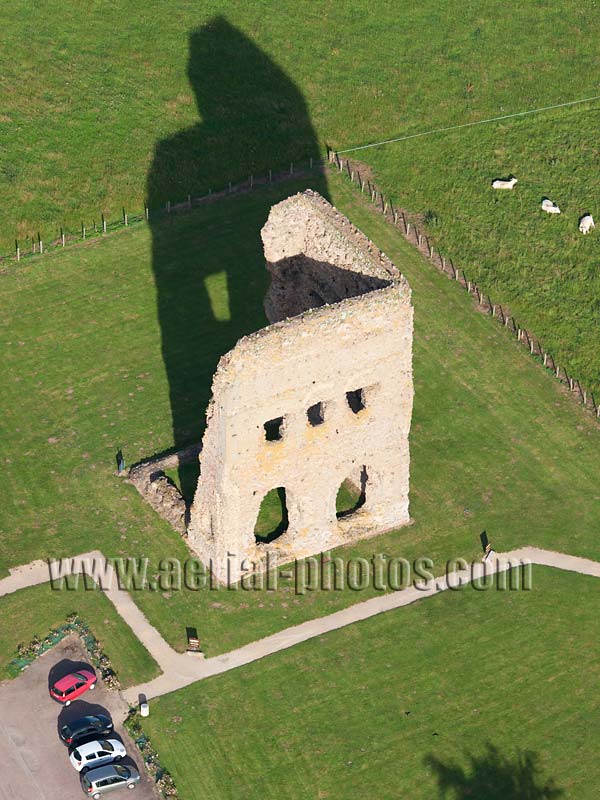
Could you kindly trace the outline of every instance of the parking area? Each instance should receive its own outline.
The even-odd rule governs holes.
[[[69,762],[68,749],[59,739],[58,730],[66,722],[88,714],[102,713],[113,718],[116,736],[125,744],[128,755],[121,763],[126,766],[132,763],[143,778],[132,793],[125,788],[109,793],[110,798],[131,797],[135,800],[156,800],[159,796],[147,774],[140,753],[120,723],[126,711],[126,706],[118,694],[107,690],[99,678],[96,688],[66,708],[53,701],[48,694],[49,674],[55,679],[87,663],[85,650],[77,637],[69,636],[35,662],[17,679],[0,683],[0,748],[2,767],[0,774],[0,800],[29,800],[33,797],[46,800],[69,800],[83,797],[79,775]]]

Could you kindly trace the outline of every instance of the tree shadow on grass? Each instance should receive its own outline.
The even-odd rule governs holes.
[[[451,798],[451,800],[550,800],[564,796],[564,791],[556,786],[552,779],[544,780],[540,773],[537,754],[529,751],[521,753],[512,761],[502,755],[494,745],[487,743],[485,752],[480,755],[468,754],[469,765],[465,768],[456,763],[444,763],[431,754],[425,758],[425,764],[432,769],[437,778],[440,798]]]
[[[259,188],[247,196],[218,201],[195,213],[166,221],[163,215],[150,216],[153,239],[153,262],[163,357],[169,388],[174,446],[176,450],[201,438],[213,374],[220,356],[232,348],[239,338],[266,325],[262,304],[267,284],[260,234],[271,205],[294,191],[310,187],[326,195],[325,179],[316,172],[304,177],[304,185],[269,189]],[[150,209],[162,208],[168,200],[175,202],[226,186],[229,180],[246,179],[250,174],[263,175],[283,164],[319,156],[320,149],[303,96],[287,75],[246,36],[221,16],[190,34],[188,75],[202,121],[157,143],[146,190]],[[185,498],[193,495],[198,475],[188,468],[180,472],[180,488]]]

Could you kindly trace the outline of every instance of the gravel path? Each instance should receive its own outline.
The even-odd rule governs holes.
[[[142,695],[150,699],[170,692],[195,682],[236,668],[313,638],[384,612],[405,606],[446,590],[460,580],[465,584],[483,575],[484,564],[476,564],[468,570],[458,570],[445,577],[439,577],[415,587],[384,594],[356,604],[337,612],[293,626],[224,654],[206,659],[200,654],[181,654],[172,649],[139,609],[128,592],[120,588],[113,570],[99,550],[71,558],[69,573],[85,573],[94,577],[118,612],[161,667],[162,675],[149,682],[123,691],[124,700],[136,704]],[[600,562],[531,547],[526,547],[495,556],[493,564],[495,571],[502,572],[526,563],[537,564],[593,576],[600,577]],[[44,561],[37,561],[10,571],[10,576],[0,581],[0,597],[20,589],[49,581],[49,564]]]

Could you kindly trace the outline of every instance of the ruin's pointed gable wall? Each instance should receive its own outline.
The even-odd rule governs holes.
[[[265,304],[269,319],[278,321],[242,340],[221,359],[213,381],[213,393],[201,457],[201,474],[188,525],[189,544],[222,580],[238,580],[243,559],[260,560],[268,549],[277,562],[288,561],[401,526],[409,521],[408,502],[409,474],[408,438],[412,409],[412,338],[413,316],[409,285],[390,261],[319,195],[309,191],[275,205],[263,230],[266,260],[273,280]],[[255,542],[254,527],[261,502],[268,490],[285,487],[288,516],[288,530],[268,545]],[[365,504],[352,515],[337,520],[335,500],[340,484],[348,477],[365,488]],[[266,422],[280,420],[279,439],[268,441],[279,424]]]

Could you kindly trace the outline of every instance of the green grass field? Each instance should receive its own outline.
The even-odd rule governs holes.
[[[273,202],[305,184],[285,185],[207,207],[151,231],[144,224],[85,247],[31,261],[0,277],[5,404],[0,441],[6,499],[0,510],[0,564],[3,569],[40,557],[73,555],[98,547],[109,557],[148,557],[153,575],[161,558],[188,558],[187,546],[141,499],[133,487],[114,475],[116,448],[123,447],[128,464],[173,446],[174,437],[194,441],[200,437],[211,377],[219,357],[241,336],[264,325],[262,302],[266,281],[259,231]],[[447,557],[479,557],[479,532],[485,528],[497,550],[532,544],[599,559],[600,496],[596,478],[600,432],[596,424],[501,328],[473,310],[469,296],[432,268],[344,182],[333,176],[328,186],[314,178],[308,183],[322,190],[400,266],[412,284],[415,309],[415,402],[411,436],[411,528],[348,547],[344,555],[370,557],[373,552],[405,557],[430,556],[441,573]],[[277,592],[256,591],[136,592],[136,601],[169,642],[183,650],[186,625],[196,626],[209,656],[315,616],[322,615],[372,595],[375,590],[294,594],[289,581],[282,581]],[[162,329],[157,316],[156,253],[161,255]],[[177,407],[175,434],[171,422],[172,402]],[[173,308],[174,322],[164,317],[167,307]],[[176,336],[179,318],[188,321]]]
[[[0,605],[0,680],[10,675],[9,664],[15,658],[18,645],[28,645],[36,636],[43,640],[51,629],[60,627],[71,613],[77,613],[90,627],[104,653],[110,658],[123,688],[149,680],[160,673],[158,666],[145,648],[116,612],[109,600],[98,591],[50,591],[43,585],[22,590],[2,598]]]
[[[483,6],[425,2],[411,8],[384,0],[374,8],[358,0],[280,2],[275,10],[266,0],[204,0],[200,3],[82,3],[49,1],[42,12],[32,12],[29,0],[17,0],[4,23],[0,71],[2,88],[0,185],[7,200],[0,210],[0,249],[6,252],[40,232],[46,242],[56,238],[61,223],[72,230],[99,220],[102,211],[111,219],[121,218],[121,208],[140,211],[146,197],[154,207],[208,190],[324,151],[326,144],[337,149],[597,95],[599,20],[575,0],[520,4],[491,0]],[[429,217],[437,244],[543,340],[559,361],[592,389],[600,387],[600,336],[596,323],[600,292],[596,266],[598,233],[584,239],[577,232],[577,217],[585,211],[600,212],[594,205],[599,190],[597,134],[598,103],[419,139],[361,152],[383,187],[403,206]],[[496,197],[489,188],[491,178],[515,172],[521,180],[515,192]],[[565,215],[549,219],[538,208],[544,194],[558,202]]]
[[[497,551],[532,544],[600,560],[599,426],[503,329],[474,311],[469,296],[433,269],[339,176],[314,173],[241,197],[231,197],[168,221],[151,212],[150,221],[61,252],[0,265],[0,348],[4,389],[0,431],[4,500],[0,508],[0,573],[35,558],[70,556],[96,547],[109,557],[149,558],[151,575],[158,574],[161,558],[190,558],[186,544],[115,471],[115,452],[122,447],[127,464],[201,439],[215,365],[240,337],[266,325],[262,304],[267,284],[259,232],[272,204],[307,185],[322,192],[391,257],[411,282],[415,307],[415,401],[411,435],[411,527],[347,547],[342,556],[430,556],[439,575],[448,557],[478,558],[484,528]],[[184,199],[324,152],[596,95],[599,21],[577,2],[457,4],[425,2],[416,7],[345,0],[323,3],[216,0],[160,4],[50,1],[40,10],[18,0],[3,23],[0,120],[0,255],[40,234],[48,245],[63,225],[71,232],[95,222]],[[490,800],[594,797],[599,777],[593,733],[598,715],[598,592],[595,580],[536,567],[532,592],[461,591],[369,620],[160,699],[144,724],[185,800],[242,796],[350,800],[369,796]],[[597,127],[599,102],[355,152],[394,203],[420,216],[437,247],[541,339],[560,364],[600,394],[598,234],[579,235],[577,217],[591,211],[600,220]],[[375,589],[295,593],[290,579],[274,590],[135,591],[139,606],[175,649],[184,650],[187,626],[196,627],[209,657],[375,595]],[[20,644],[44,635],[74,611],[89,623],[126,686],[156,676],[158,666],[98,592],[53,592],[41,585],[0,599],[0,679]],[[255,533],[267,539],[281,522],[281,498],[274,492],[264,502]],[[189,499],[198,470],[193,465],[172,475]],[[514,192],[493,193],[489,182],[513,172],[520,179]],[[564,214],[549,218],[538,208],[544,195],[558,202]],[[348,510],[357,499],[342,487],[337,510]]]
[[[594,731],[600,709],[596,687],[599,677],[600,597],[595,579],[535,566],[531,591],[475,591],[471,588],[445,594],[362,622],[153,701],[143,729],[159,752],[162,764],[172,773],[183,800],[275,797],[312,800],[355,800],[362,797],[464,800],[540,800],[554,797],[595,799],[600,775]]]

